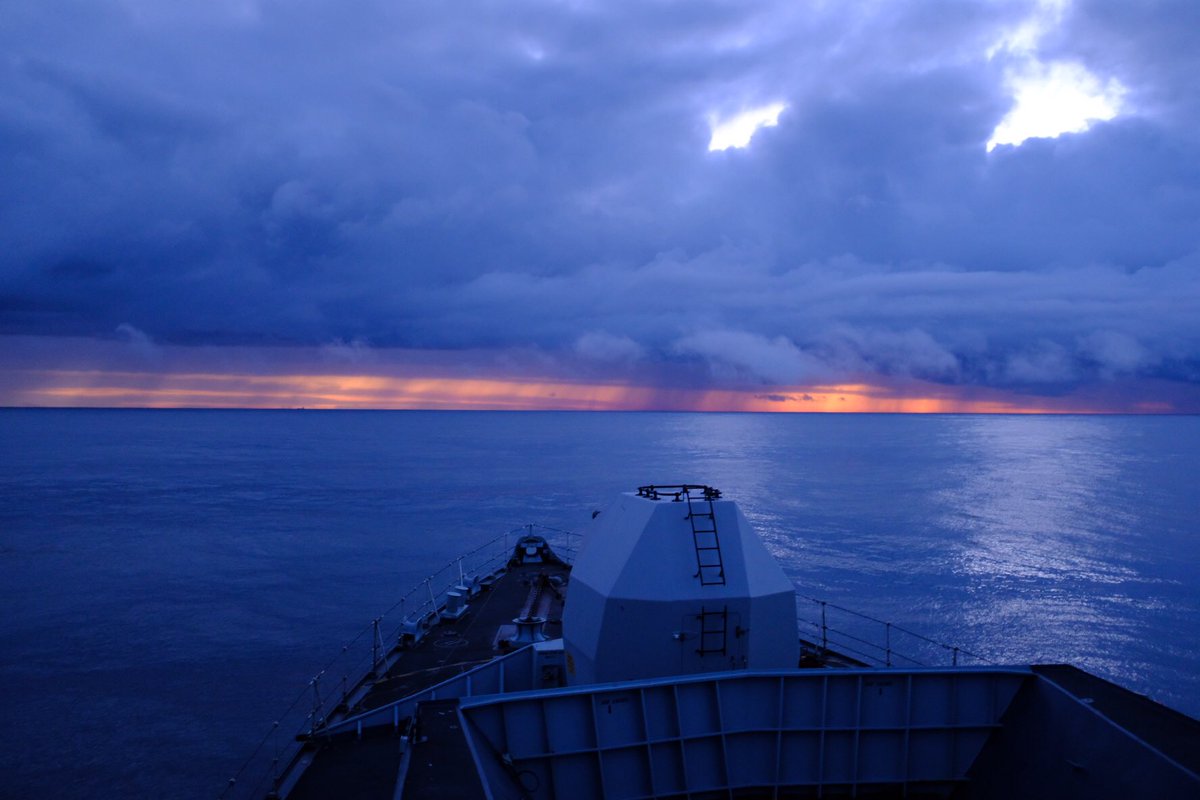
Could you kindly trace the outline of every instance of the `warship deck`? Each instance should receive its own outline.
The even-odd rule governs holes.
[[[388,654],[386,672],[313,729],[274,795],[292,798],[469,798],[494,796],[603,797],[926,797],[989,800],[1019,796],[1088,797],[1194,797],[1200,785],[1200,722],[1069,665],[877,668],[828,647],[823,629],[820,643],[800,639],[799,668],[740,669],[613,681],[585,681],[563,691],[529,692],[565,686],[562,642],[524,647],[529,642],[560,637],[571,568],[550,553],[518,549],[505,568],[476,583],[465,613],[439,608]],[[589,596],[586,572],[576,572],[574,608]],[[701,607],[697,654],[704,654],[707,614]],[[623,660],[637,657],[623,646],[609,650]]]
[[[286,797],[296,800],[337,797],[349,800],[390,800],[402,790],[406,798],[482,796],[482,790],[471,764],[465,739],[457,726],[457,703],[422,702],[415,730],[373,730],[360,737],[347,735],[311,742],[300,763],[309,762]],[[470,600],[468,610],[460,619],[444,619],[415,643],[403,649],[386,674],[348,715],[379,707],[428,688],[508,651],[506,633],[514,633],[513,620],[539,595],[544,598],[545,633],[548,638],[561,637],[561,614],[569,567],[560,563],[514,563],[490,585],[483,585],[480,592]],[[555,577],[564,586],[548,592],[539,590]],[[478,793],[468,791],[472,778]]]

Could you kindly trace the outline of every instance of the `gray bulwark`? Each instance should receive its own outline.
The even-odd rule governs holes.
[[[660,500],[626,492],[596,519],[572,570],[571,602],[565,607],[563,623],[568,682],[573,685],[750,668],[755,669],[795,668],[799,657],[794,588],[735,503],[725,499],[711,500],[723,571],[723,583],[707,583],[701,578],[690,510],[701,506],[665,495]]]

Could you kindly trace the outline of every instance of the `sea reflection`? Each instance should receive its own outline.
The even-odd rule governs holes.
[[[959,416],[423,413],[2,410],[0,437],[18,457],[0,461],[0,635],[12,657],[0,664],[11,718],[43,720],[10,740],[6,789],[15,796],[63,796],[65,787],[113,786],[111,794],[188,796],[233,774],[270,721],[343,642],[419,580],[487,539],[528,522],[576,530],[617,493],[651,482],[711,484],[739,503],[802,594],[872,616],[830,615],[830,625],[892,648],[894,663],[948,664],[949,651],[903,636],[887,622],[997,662],[1062,661],[1077,664],[1194,715],[1200,714],[1200,540],[1195,474],[1200,473],[1200,417],[963,417]],[[821,620],[821,604],[801,600],[805,621]],[[198,697],[208,698],[203,713],[179,716]]]
[[[1170,456],[1154,420],[1078,417],[847,417],[724,415],[640,415],[636,464],[619,490],[632,489],[636,482],[702,483],[715,486],[737,502],[803,596],[819,598],[900,625],[999,663],[1071,662],[1148,691],[1138,678],[1171,661],[1170,643],[1154,633],[1168,618],[1194,630],[1195,595],[1180,582],[1195,574],[1195,559],[1171,560],[1167,542],[1185,542],[1194,524],[1177,506],[1194,491],[1177,473],[1195,458]],[[847,631],[876,639],[880,627],[847,618]],[[910,652],[927,663],[945,663],[946,652]],[[1193,663],[1194,634],[1184,649]],[[1172,422],[1179,436],[1192,429]]]
[[[966,573],[1013,578],[1072,578],[1108,583],[1123,581],[1135,573],[1111,560],[1111,548],[1126,546],[1135,529],[1136,518],[1129,510],[1112,505],[1112,496],[1120,494],[1121,456],[1111,441],[1112,429],[1085,418],[1052,421],[1056,424],[1017,418],[984,419],[968,418],[951,430],[962,458],[958,485],[937,493],[944,506],[943,521],[947,528],[965,533],[958,555],[959,566]]]
[[[965,579],[967,601],[957,609],[966,629],[979,632],[979,647],[990,647],[998,660],[1073,660],[1114,675],[1125,672],[1119,653],[1137,638],[1137,617],[1155,603],[1148,590],[1155,579],[1139,574],[1135,552],[1142,525],[1128,498],[1119,429],[1107,421],[1088,419],[960,418],[944,430],[960,457],[957,473],[946,488],[935,492],[942,527],[951,535],[948,569]]]

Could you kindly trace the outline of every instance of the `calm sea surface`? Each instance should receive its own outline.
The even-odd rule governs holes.
[[[578,529],[616,493],[647,483],[708,483],[739,502],[802,593],[885,619],[997,662],[1072,662],[1193,715],[1200,715],[1200,417],[859,416],[541,413],[0,410],[0,691],[6,720],[0,731],[0,796],[215,797],[279,712],[341,643],[425,575],[474,543],[528,522]]]

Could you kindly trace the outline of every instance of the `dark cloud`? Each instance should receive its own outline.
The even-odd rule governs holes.
[[[187,5],[74,1],[13,7],[0,23],[0,236],[0,334],[116,338],[154,345],[308,345],[330,360],[363,363],[378,348],[522,350],[552,354],[556,368],[676,379],[679,369],[719,383],[784,383],[870,374],[1056,392],[1094,380],[1200,380],[1200,117],[1195,92],[1194,3],[1074,3],[1041,40],[1041,58],[1075,61],[1128,87],[1128,113],[1083,132],[986,150],[985,144],[1013,101],[1004,77],[1018,55],[996,45],[1036,9],[1034,3],[466,3],[447,10],[429,4],[225,1]],[[776,127],[760,129],[748,149],[708,153],[709,120],[769,102],[788,103]]]

